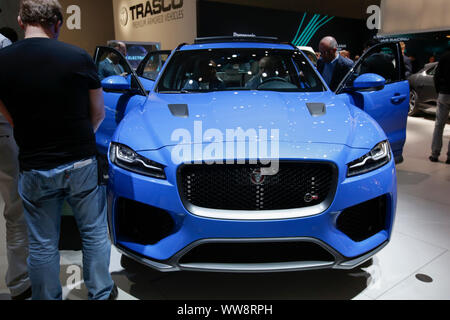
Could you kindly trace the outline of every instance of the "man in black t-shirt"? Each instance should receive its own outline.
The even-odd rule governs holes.
[[[29,234],[29,248],[28,269],[31,281],[33,299],[62,299],[62,291],[59,279],[59,253],[58,248],[61,208],[65,199],[71,205],[83,242],[83,259],[84,279],[89,292],[89,298],[103,300],[116,297],[117,291],[109,273],[110,243],[107,230],[105,189],[97,184],[97,171],[95,133],[104,118],[104,106],[101,86],[93,60],[85,51],[57,40],[62,23],[61,7],[57,0],[21,0],[18,23],[25,32],[25,40],[16,43],[0,51],[0,111],[14,128],[14,136],[19,147],[19,162],[20,166],[19,193],[24,201],[25,213]]]

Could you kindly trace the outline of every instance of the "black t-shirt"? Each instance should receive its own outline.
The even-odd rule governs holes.
[[[450,51],[447,51],[441,58],[438,65],[434,78],[436,90],[438,93],[445,94],[450,94]]]
[[[96,67],[92,59],[84,50],[52,39],[40,38],[30,38],[16,43],[0,51],[0,98],[13,118],[14,124],[14,135],[19,148],[19,159],[21,170],[48,170],[70,162],[87,158],[96,155],[95,138],[89,112],[89,90],[101,88]]]

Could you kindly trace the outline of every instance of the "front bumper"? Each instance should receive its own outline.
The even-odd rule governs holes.
[[[348,270],[352,269],[362,264],[370,259],[374,255],[384,248],[389,242],[388,240],[372,250],[363,255],[351,259],[344,257],[335,250],[321,241],[311,238],[261,239],[216,239],[200,240],[191,244],[168,260],[162,261],[153,260],[119,245],[116,246],[117,250],[123,254],[142,264],[162,272],[187,271],[218,272],[243,273],[289,272],[311,270],[325,269]],[[216,263],[208,262],[186,263],[180,262],[184,255],[200,245],[208,243],[263,243],[268,241],[289,242],[298,242],[313,243],[321,247],[333,256],[334,261],[316,261],[310,260],[306,261],[280,262],[252,263]]]
[[[287,219],[257,220],[231,220],[208,218],[195,215],[188,211],[182,203],[177,186],[176,168],[166,168],[167,180],[161,180],[145,177],[129,172],[110,164],[110,183],[108,195],[109,205],[109,220],[111,235],[115,246],[124,254],[144,264],[161,271],[175,271],[184,270],[230,272],[275,272],[330,268],[339,269],[351,269],[363,263],[388,244],[391,235],[395,214],[397,198],[397,181],[394,161],[379,169],[363,175],[346,179],[346,161],[338,158],[345,154],[342,149],[336,149],[336,158],[330,152],[328,160],[337,166],[339,174],[334,199],[327,209],[320,213],[305,217]],[[283,245],[291,242],[312,244],[330,255],[331,259],[308,259],[300,261],[285,261],[249,263],[199,261],[182,262],[183,258],[194,249],[206,244],[235,244],[258,243],[263,245],[270,242]],[[119,199],[128,199],[163,210],[172,217],[174,224],[170,233],[155,244],[142,244],[122,237],[116,223]],[[337,219],[344,210],[376,198],[386,196],[386,221],[384,229],[361,241],[355,241],[337,228]]]

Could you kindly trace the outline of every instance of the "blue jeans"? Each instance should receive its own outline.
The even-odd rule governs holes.
[[[443,145],[443,135],[445,126],[447,122],[450,110],[450,95],[444,94],[439,94],[438,99],[438,103],[436,113],[435,127],[433,135],[432,146],[432,156],[438,158],[441,153]],[[447,159],[450,159],[450,141],[449,141],[447,153]]]
[[[81,236],[83,248],[83,272],[85,284],[89,292],[89,300],[104,300],[108,298],[114,285],[109,270],[111,244],[108,235],[106,208],[106,190],[98,185],[97,174],[97,162],[94,158],[83,161],[67,164],[48,171],[33,170],[21,173],[19,180],[19,191],[24,203],[26,221],[28,226],[29,240],[29,248],[28,269],[32,286],[33,300],[62,300],[62,290],[60,280],[60,269],[59,240],[62,203],[67,200],[73,211]]]

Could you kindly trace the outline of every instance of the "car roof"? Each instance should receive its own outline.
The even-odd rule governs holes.
[[[242,49],[246,48],[253,49],[270,49],[293,50],[296,48],[289,44],[266,43],[260,42],[235,42],[229,41],[231,42],[202,43],[196,44],[191,44],[185,45],[179,48],[180,51],[198,50],[213,49]]]
[[[238,48],[263,49],[297,50],[296,47],[291,44],[286,43],[282,43],[275,37],[266,37],[256,36],[253,34],[249,35],[233,33],[233,36],[222,36],[212,37],[196,38],[194,44],[182,44],[176,49],[180,51],[213,49],[234,49]]]

